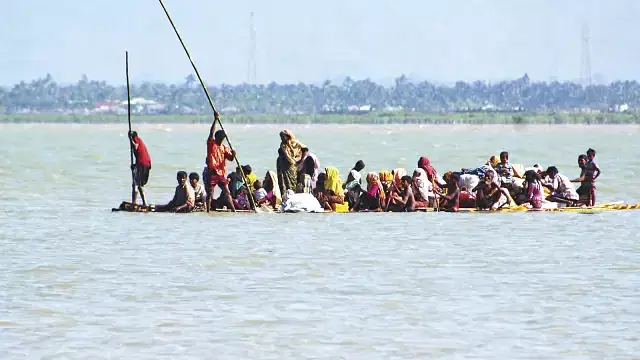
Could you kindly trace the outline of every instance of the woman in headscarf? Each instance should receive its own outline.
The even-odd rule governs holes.
[[[296,139],[292,132],[286,129],[280,132],[281,143],[278,152],[278,159],[276,164],[281,193],[285,193],[288,189],[295,190],[297,182],[297,171],[298,163],[307,155],[302,150],[305,146]]]
[[[433,201],[435,197],[433,191],[433,186],[428,179],[425,171],[420,168],[416,168],[413,173],[412,182],[412,188],[415,199],[416,204],[416,208],[424,208],[433,207]]]
[[[358,207],[360,211],[366,211],[379,210],[383,208],[385,203],[385,193],[381,182],[378,174],[374,172],[368,173],[366,178],[367,182],[367,191],[362,193]]]
[[[439,181],[437,172],[433,166],[432,166],[429,158],[423,155],[418,162],[418,167],[425,171],[428,181],[432,183],[436,189],[438,189],[445,185]]]
[[[387,196],[391,186],[393,182],[393,176],[390,171],[381,171],[379,174],[379,178],[382,185],[385,193],[385,197]]]
[[[282,198],[278,181],[276,173],[273,171],[268,171],[263,182],[263,187],[267,194],[265,198],[274,209],[281,204]]]
[[[336,204],[344,204],[344,191],[342,186],[343,182],[339,178],[339,172],[337,168],[333,167],[326,167],[325,170],[326,178],[324,182],[324,202],[321,201],[321,204],[325,203],[330,207],[325,209],[335,211],[336,211]]]

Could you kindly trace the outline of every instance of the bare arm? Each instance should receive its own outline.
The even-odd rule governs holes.
[[[576,182],[574,183],[581,182],[584,180],[585,172],[584,168],[581,172],[580,177],[569,181],[572,182]]]
[[[215,132],[216,124],[219,120],[219,113],[216,111],[214,111],[214,120],[210,128],[209,137],[209,139],[213,138],[213,136]]]
[[[593,179],[594,181],[599,177],[601,173],[600,169],[596,163],[593,163],[594,171],[595,169]]]

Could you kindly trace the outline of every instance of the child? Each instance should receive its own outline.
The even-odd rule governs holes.
[[[525,204],[527,203],[531,204],[532,208],[537,209],[542,209],[543,192],[541,183],[539,179],[539,175],[533,170],[529,170],[525,172],[525,179],[527,183],[527,199],[521,204]]]
[[[450,178],[449,182],[447,184],[447,195],[440,195],[441,203],[440,207],[443,211],[450,212],[458,212],[460,204],[459,202],[460,194],[459,183],[460,179],[460,175],[457,173],[453,173]]]
[[[254,198],[257,204],[261,205],[267,202],[268,201],[267,197],[267,193],[265,189],[262,187],[262,183],[258,180],[257,180],[253,183],[254,193],[253,191]]]
[[[579,177],[570,181],[573,182],[580,182],[581,184],[577,191],[580,196],[581,200],[586,199],[586,206],[595,206],[595,180],[599,175],[599,169],[594,162],[589,162],[587,155],[582,154],[578,158],[578,165],[581,169],[580,177]],[[593,151],[593,157],[595,157],[595,151]]]
[[[591,148],[587,150],[587,162],[584,169],[585,173],[584,175],[585,179],[589,182],[589,186],[588,186],[590,198],[590,206],[594,206],[596,198],[596,189],[595,185],[596,179],[600,176],[601,172],[595,160],[596,152],[594,149]]]
[[[513,168],[509,162],[509,156],[508,152],[504,151],[500,153],[500,162],[494,168],[498,175],[501,179],[503,183],[511,183],[513,175]]]
[[[194,190],[195,198],[195,207],[200,209],[201,208],[205,208],[206,193],[203,186],[199,183],[200,177],[196,172],[189,173],[189,180],[191,185]]]
[[[242,165],[242,170],[247,181],[247,184],[251,184],[252,187],[256,180],[257,182],[257,177],[256,175],[252,173],[252,167],[249,165],[244,165],[243,167]]]
[[[248,192],[247,187],[243,186],[238,190],[238,194],[236,198],[235,200],[234,198],[234,206],[236,210],[250,210],[250,205],[248,197]]]

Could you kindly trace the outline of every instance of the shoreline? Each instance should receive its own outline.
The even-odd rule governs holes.
[[[465,125],[476,126],[499,125],[527,126],[538,125],[640,125],[640,113],[591,113],[569,112],[556,113],[552,112],[489,112],[443,113],[400,112],[394,113],[373,112],[364,114],[306,114],[296,115],[274,114],[220,114],[223,125],[271,125],[283,127],[298,125],[393,125],[452,126]],[[80,115],[68,114],[0,114],[0,124],[96,124],[101,125],[112,124],[127,125],[127,115],[101,114]],[[209,126],[213,120],[211,115],[146,115],[132,114],[132,124],[169,125],[202,125]]]
[[[614,132],[635,132],[640,131],[640,124],[528,124],[524,125],[506,124],[482,124],[478,125],[470,124],[226,124],[222,123],[225,129],[234,130],[265,129],[279,131],[286,128],[297,131],[302,131],[306,129],[331,130],[338,128],[342,130],[363,130],[367,131],[376,130],[386,131],[391,130],[407,131],[424,130],[447,131],[515,131],[555,131],[559,130],[566,131],[593,131],[591,130]],[[98,130],[127,132],[127,124],[110,123],[106,124],[76,123],[0,123],[0,129],[10,129],[17,130],[35,128],[57,130]],[[193,131],[204,132],[208,131],[210,124],[143,123],[133,124],[135,130],[150,131]]]

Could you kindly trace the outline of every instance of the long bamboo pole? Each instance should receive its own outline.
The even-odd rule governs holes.
[[[215,115],[217,112],[212,98],[188,50],[167,9],[163,1],[164,0],[158,0],[163,9],[172,27],[184,50],[200,83],[209,103],[209,104]],[[247,184],[250,202],[255,212],[257,212],[257,208],[253,194],[249,187],[253,185],[247,183],[247,179],[236,154],[234,158],[238,167],[240,168],[241,174],[245,184]],[[218,118],[214,116],[214,127],[216,122],[219,124],[221,130],[225,131],[222,123]],[[226,139],[231,151],[235,153],[234,151],[228,135],[225,130]]]
[[[129,141],[130,149],[130,166],[132,177],[132,204],[135,196],[135,179],[133,167],[133,145],[131,141],[130,135],[132,130],[131,119],[131,106],[129,70],[129,60],[128,51],[126,51],[125,56],[126,83],[127,87],[127,104],[128,112],[127,110],[128,126],[128,132],[127,137]]]

